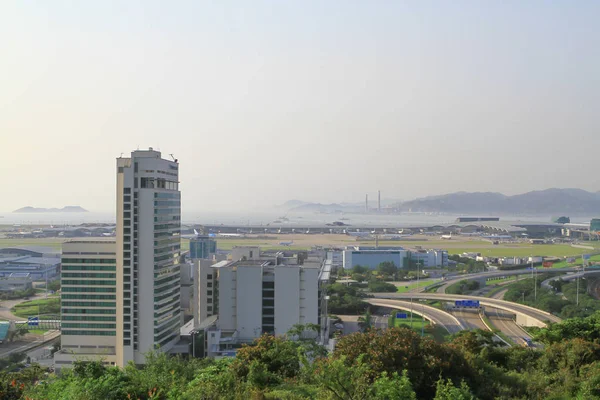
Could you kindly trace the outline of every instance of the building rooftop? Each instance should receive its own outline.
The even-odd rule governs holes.
[[[34,265],[53,266],[61,263],[60,258],[50,257],[41,257],[23,256],[18,257],[12,257],[0,258],[0,265],[12,264],[17,265]]]
[[[65,243],[72,243],[76,244],[79,243],[83,244],[96,243],[106,244],[107,243],[116,243],[116,239],[114,237],[110,237],[102,238],[94,237],[96,238],[81,238],[73,239],[65,241]]]
[[[60,250],[51,247],[41,246],[17,246],[11,247],[0,248],[0,254],[2,253],[6,254],[12,251],[17,252],[22,252],[37,253],[42,255],[45,254],[59,254]],[[36,254],[30,254],[33,256]]]

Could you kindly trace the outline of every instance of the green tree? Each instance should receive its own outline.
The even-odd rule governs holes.
[[[298,345],[291,341],[265,334],[254,341],[252,345],[245,345],[237,352],[236,357],[231,365],[232,370],[235,376],[239,379],[246,380],[250,371],[250,366],[254,365],[257,372],[263,370],[260,364],[264,365],[264,371],[268,372],[269,384],[275,384],[280,382],[284,379],[296,377],[299,373],[300,369],[300,357],[298,351]]]
[[[360,316],[358,319],[358,324],[361,329],[363,332],[368,330],[372,328],[372,316],[369,308],[368,307],[364,315]]]
[[[396,276],[398,271],[398,267],[392,262],[390,261],[386,261],[381,263],[377,266],[377,271],[381,274],[385,276],[389,276],[396,280]]]
[[[322,390],[322,397],[325,399],[345,400],[366,399],[370,390],[369,365],[363,362],[362,358],[358,358],[352,362],[342,356],[338,358],[323,360],[319,363],[316,369],[315,380]]]
[[[391,400],[395,399],[402,400],[416,400],[416,395],[413,389],[406,370],[403,370],[401,377],[396,371],[390,377],[387,372],[383,372],[381,376],[374,382],[370,389],[370,393],[373,400]]]
[[[355,265],[352,269],[351,271],[354,273],[359,274],[365,274],[369,272],[370,271],[369,267],[359,265]]]
[[[474,400],[475,398],[471,393],[469,388],[467,384],[463,381],[459,387],[455,386],[450,379],[445,381],[442,379],[438,379],[436,386],[436,392],[434,400]]]
[[[375,293],[380,292],[397,292],[397,287],[393,284],[377,280],[371,280],[368,284],[368,290]]]

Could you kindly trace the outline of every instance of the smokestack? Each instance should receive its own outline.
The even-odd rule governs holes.
[[[365,213],[368,213],[369,210],[368,205],[368,194],[366,194],[365,197]]]
[[[378,211],[380,214],[381,210],[381,193],[379,189],[378,194]]]

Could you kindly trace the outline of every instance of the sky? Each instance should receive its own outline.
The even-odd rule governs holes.
[[[266,207],[294,199],[321,202],[362,202],[365,195],[404,199],[460,191],[492,191],[512,194],[553,187],[576,187],[592,191],[600,190],[599,158],[600,140],[600,25],[600,1],[364,1],[344,0],[262,1],[38,1],[0,2],[0,176],[2,183],[0,213],[24,206],[53,207],[76,204],[98,213],[115,210],[116,158],[133,150],[152,147],[179,159],[183,210],[241,210]]]

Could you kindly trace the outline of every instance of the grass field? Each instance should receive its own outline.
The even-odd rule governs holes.
[[[60,315],[60,297],[51,297],[47,299],[41,299],[29,301],[19,304],[12,308],[11,311],[14,315],[24,318],[32,316],[36,316],[40,315],[40,319],[49,319],[44,317],[44,314],[49,314]]]
[[[552,268],[563,268],[568,267],[572,265],[581,265],[583,260],[581,256],[576,258],[574,263],[570,264],[565,261],[558,262],[553,264]],[[590,258],[591,261],[598,262],[600,261],[600,255],[595,255]],[[577,249],[580,250],[580,255],[582,249]]]
[[[447,249],[450,254],[458,254],[466,252],[477,252],[485,256],[497,257],[504,256],[512,256],[523,257],[532,255],[561,257],[568,256],[579,256],[583,253],[589,253],[594,251],[571,247],[572,246],[565,244],[534,245],[529,243],[511,243],[494,245],[478,238],[458,237],[448,240],[414,235],[415,240],[389,241],[380,241],[379,246],[398,246],[409,248],[420,246],[424,248],[436,248]],[[236,246],[258,246],[267,250],[279,249],[300,250],[306,250],[314,246],[339,247],[350,245],[375,246],[375,240],[358,240],[354,237],[340,234],[302,234],[276,235],[272,234],[265,238],[259,238],[254,235],[237,238],[217,238],[217,247],[222,250],[229,250]],[[57,238],[31,239],[12,239],[0,238],[0,247],[43,246],[59,249],[65,239]],[[182,250],[189,250],[189,240],[182,240]],[[590,242],[586,245],[595,246],[600,252],[600,242]],[[293,241],[292,246],[283,246],[278,243],[283,242]]]
[[[29,333],[38,335],[42,335],[49,331],[47,330],[49,329],[28,329]]]
[[[420,315],[413,314],[412,325],[413,330],[420,334],[423,328],[424,336],[431,338],[440,343],[445,342],[449,334],[444,328],[436,325],[431,325],[428,320],[423,319]],[[394,327],[402,327],[411,328],[411,312],[406,312],[408,319],[394,319]]]
[[[425,327],[430,324],[427,320],[423,319],[420,315],[414,314],[412,316],[412,328],[420,332],[421,327]],[[394,319],[395,323],[395,327],[411,327],[411,312],[402,312],[407,314],[407,319]]]
[[[40,246],[49,247],[55,249],[60,250],[65,239],[54,238],[42,239],[12,239],[0,238],[0,248],[18,247],[35,246]]]
[[[516,282],[518,280],[515,278],[519,276],[517,275],[513,276],[499,279],[490,279],[486,280],[486,286],[487,286],[505,283],[506,282],[512,281]]]
[[[406,284],[401,284],[397,286],[397,292],[400,293],[404,293],[408,292],[413,289],[425,287],[437,282],[439,282],[439,280],[433,280],[429,279],[431,280],[421,280],[417,285],[417,281],[411,281],[412,283],[406,282]]]

